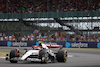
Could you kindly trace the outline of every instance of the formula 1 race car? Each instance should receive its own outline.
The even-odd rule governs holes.
[[[19,61],[31,61],[32,62],[37,61],[43,63],[50,63],[48,62],[53,63],[57,61],[58,62],[66,62],[67,60],[67,51],[62,49],[62,46],[56,53],[54,52],[45,45],[46,44],[40,43],[39,45],[35,45],[34,44],[33,49],[25,51],[24,55],[21,57],[20,56],[20,51],[18,49],[14,49],[9,52],[11,53],[6,55],[6,60],[10,61],[12,63],[17,63]]]

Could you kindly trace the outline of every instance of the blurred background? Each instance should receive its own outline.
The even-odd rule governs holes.
[[[87,41],[92,42],[100,42],[100,1],[98,0],[19,0],[0,0],[0,41],[15,41],[19,40],[20,41],[79,41],[83,42]]]

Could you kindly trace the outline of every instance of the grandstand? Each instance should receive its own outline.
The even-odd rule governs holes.
[[[74,34],[70,36],[66,37],[70,39],[69,40],[73,39],[73,35],[76,37],[74,38],[77,38],[79,34],[80,35],[84,37],[84,35],[86,35],[88,40],[88,36],[90,39],[91,37],[94,33],[96,33],[95,35],[94,42],[95,40],[96,42],[95,38],[98,39],[99,39],[97,34],[99,34],[100,28],[99,30],[100,24],[100,4],[99,0],[20,0],[22,1],[16,0],[0,0],[0,32],[2,32],[6,34],[7,36],[11,35],[11,36],[15,34],[13,33],[17,32],[18,35],[16,36],[21,37],[28,36],[36,30],[39,30],[40,33],[43,33],[48,35],[48,36],[56,33],[56,34],[58,33],[60,37],[60,33],[63,32],[67,34],[72,34],[72,33]],[[64,35],[63,37],[65,37]]]

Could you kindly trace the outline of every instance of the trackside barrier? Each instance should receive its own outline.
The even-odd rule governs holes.
[[[46,41],[43,43],[48,44],[59,45],[63,45],[63,47],[70,48],[70,47],[73,48],[100,48],[100,42],[73,42],[59,41]],[[6,46],[11,47],[9,46],[16,47],[30,47],[34,45],[36,45],[40,42],[34,41],[0,41],[0,46]]]
[[[87,17],[88,16],[88,12],[84,11],[77,11],[75,12],[45,12],[31,13],[14,13],[16,14],[12,13],[7,13],[9,14],[5,13],[0,13],[0,19],[9,19],[7,18],[11,19],[15,19],[26,18],[34,18],[32,17],[37,18],[55,18],[68,17]],[[89,17],[99,17],[100,15],[100,11],[89,11]]]

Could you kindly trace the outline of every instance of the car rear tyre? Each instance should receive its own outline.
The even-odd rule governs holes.
[[[17,60],[13,60],[13,58],[18,57],[19,57],[19,50],[18,49],[14,49],[10,51],[10,57],[9,55],[10,59],[10,62],[13,63],[17,63],[19,61]]]

